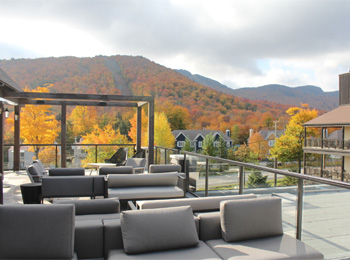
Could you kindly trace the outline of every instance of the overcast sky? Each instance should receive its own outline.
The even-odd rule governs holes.
[[[290,86],[317,85],[325,91],[338,91],[338,75],[350,71],[350,1],[344,0],[182,0],[0,0],[0,59],[72,56],[83,57],[92,57],[98,55],[140,55],[164,66],[175,69],[182,69],[214,79],[232,88],[253,87],[276,83]]]

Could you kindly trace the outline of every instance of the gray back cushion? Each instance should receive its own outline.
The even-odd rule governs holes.
[[[101,167],[99,170],[99,175],[119,174],[133,174],[133,168],[130,166],[120,166],[116,167]]]
[[[80,175],[85,175],[85,171],[84,168],[53,168],[49,169],[49,176],[70,176],[75,175],[73,176]]]
[[[119,200],[116,198],[110,198],[109,199],[105,199],[83,200],[56,200],[55,199],[54,204],[73,204],[75,207],[75,214],[78,215],[100,214],[104,214],[119,213],[120,211],[120,207]]]
[[[131,254],[157,251],[181,248],[190,247],[198,245],[199,241],[191,206],[185,206],[183,207],[177,207],[169,208],[134,211],[123,211],[121,214],[121,225],[124,248],[125,252]]]
[[[149,167],[149,173],[156,173],[173,172],[181,172],[181,166],[177,164],[171,165],[167,164],[154,165],[156,164],[151,164]]]
[[[225,241],[232,242],[278,235],[283,235],[282,223],[281,200],[280,198],[261,198],[259,199],[249,199],[239,200],[223,201],[220,206],[221,222],[222,236]]]
[[[74,205],[6,205],[0,207],[0,259],[70,259],[73,257],[74,243]]]
[[[108,187],[111,188],[135,187],[146,186],[176,186],[178,179],[178,173],[165,173],[161,174],[126,174],[108,175]]]
[[[52,176],[50,177],[45,175],[42,179],[42,195],[44,198],[51,197],[70,197],[89,196],[93,196],[93,176]]]

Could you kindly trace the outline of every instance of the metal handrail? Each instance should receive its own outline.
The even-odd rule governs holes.
[[[203,158],[206,159],[210,159],[227,163],[248,168],[250,168],[282,175],[298,178],[305,180],[318,182],[342,188],[350,189],[350,183],[343,182],[335,180],[320,178],[322,177],[318,177],[304,174],[291,172],[286,170],[276,169],[264,166],[256,165],[254,164],[241,162],[212,156],[204,155],[196,153],[190,152],[182,152],[185,154]]]
[[[227,159],[190,152],[184,151],[183,154],[184,155],[183,162],[183,167],[186,177],[186,182],[185,186],[186,192],[189,191],[189,169],[188,171],[186,156],[192,156],[199,157],[205,159],[206,168],[205,183],[205,196],[208,196],[209,190],[208,186],[209,176],[209,160],[214,160],[234,165],[239,166],[239,194],[243,194],[244,188],[244,167],[268,172],[281,175],[293,177],[298,179],[297,190],[296,223],[296,238],[301,240],[303,215],[303,207],[304,185],[304,180],[325,184],[341,188],[350,189],[350,183],[343,182],[304,174],[291,172],[286,170],[282,170],[258,165],[231,160]],[[168,149],[167,147],[162,149]]]

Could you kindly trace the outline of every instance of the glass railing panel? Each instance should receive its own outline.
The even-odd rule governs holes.
[[[350,256],[350,203],[350,190],[323,184],[311,183],[307,181],[304,181],[304,192],[302,236],[302,240],[324,254],[326,259],[348,259]]]
[[[210,159],[209,162],[209,169],[208,188],[210,196],[228,195],[237,194],[239,189],[238,167],[229,165],[229,163],[218,160],[214,160]],[[205,164],[201,172],[201,173],[205,174]]]
[[[189,190],[198,196],[202,197],[206,194],[204,193],[205,189],[205,174],[201,173],[201,172],[203,168],[203,163],[205,166],[205,159],[204,159],[200,157],[190,155],[186,155],[187,167],[187,169],[189,173]]]

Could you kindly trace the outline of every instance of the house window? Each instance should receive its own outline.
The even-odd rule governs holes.
[[[185,143],[184,141],[178,141],[177,144],[178,147],[184,147]]]
[[[199,141],[198,143],[198,147],[201,148],[202,148],[202,141]]]
[[[269,140],[268,143],[269,146],[273,146],[275,142],[275,140]]]

